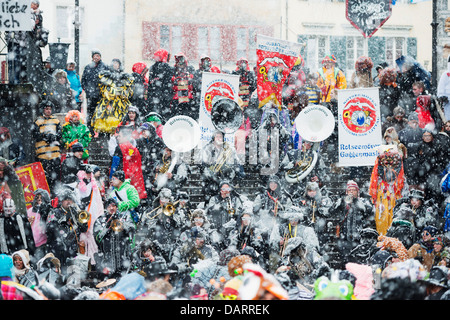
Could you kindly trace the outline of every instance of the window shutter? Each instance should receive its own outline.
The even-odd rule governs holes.
[[[375,71],[376,66],[380,64],[386,60],[386,41],[385,37],[372,37],[368,39],[368,54],[369,56],[372,60],[374,65],[373,72],[372,72],[374,76],[377,74],[376,69]]]
[[[417,38],[412,37],[408,37],[410,38],[407,38],[407,55],[413,57],[415,60],[417,57]]]
[[[306,35],[298,35],[297,40],[298,43],[304,43],[305,45],[305,46],[301,48],[300,53],[303,59],[306,61],[307,57],[308,48],[307,43],[308,45],[308,36]]]

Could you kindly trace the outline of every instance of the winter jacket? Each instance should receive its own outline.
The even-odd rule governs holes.
[[[173,96],[172,85],[172,77],[175,70],[168,64],[169,54],[166,50],[160,49],[155,54],[155,62],[149,69],[148,79],[149,77],[147,96],[148,107],[149,111],[157,112],[164,116],[170,111],[171,100]]]
[[[90,132],[88,128],[85,124],[81,123],[75,124],[70,122],[66,122],[62,128],[62,132],[61,141],[64,145],[66,149],[70,150],[70,144],[76,141],[82,144],[85,149],[83,153],[83,159],[87,159],[89,157],[88,148],[90,142],[92,138],[91,137]]]
[[[71,89],[75,92],[74,93],[75,100],[77,103],[81,102],[80,98],[79,97],[83,90],[82,86],[81,85],[81,80],[79,75],[74,71],[63,70],[67,73],[67,78],[70,84]]]
[[[32,135],[35,141],[36,158],[44,160],[52,160],[58,158],[60,158],[61,154],[60,146],[61,132],[61,128],[60,121],[53,115],[49,117],[39,116],[36,120],[32,129]]]
[[[251,70],[244,70],[238,69],[234,71],[233,70],[232,74],[237,75],[239,75],[239,97],[242,99],[244,108],[248,106],[252,93],[256,90],[257,86],[257,83],[255,75]]]
[[[336,67],[333,67],[332,69],[326,72],[325,68],[320,68],[318,72],[319,77],[317,82],[317,86],[322,90],[322,102],[329,102],[331,98],[330,94],[333,89],[347,89],[347,81],[343,71]]]
[[[375,214],[373,206],[367,199],[360,197],[354,198],[350,204],[347,204],[341,196],[329,210],[330,216],[338,217],[337,227],[339,225],[339,238],[351,241],[359,241],[360,236],[362,229],[373,227],[375,224],[373,219]]]
[[[411,259],[415,259],[419,261],[424,267],[427,271],[430,271],[434,261],[435,256],[435,252],[431,243],[431,245],[423,242],[424,241],[420,241],[420,242],[415,244],[408,249],[408,257]]]
[[[394,108],[398,106],[399,101],[401,93],[400,88],[395,84],[380,84],[379,94],[380,98],[380,112],[384,121],[388,116],[392,116]]]
[[[88,99],[92,99],[97,100],[100,98],[99,81],[99,74],[103,71],[108,70],[108,66],[101,61],[97,64],[92,62],[86,66],[83,72],[81,80],[81,85],[85,92]]]
[[[138,207],[140,203],[139,194],[135,187],[130,183],[131,181],[130,179],[126,179],[118,189],[114,189],[110,196],[116,199],[119,204],[118,208],[120,212],[126,211],[130,211]]]

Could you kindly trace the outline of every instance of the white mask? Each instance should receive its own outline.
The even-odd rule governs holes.
[[[7,217],[14,215],[14,214],[16,210],[15,204],[13,200],[9,198],[8,198],[4,200],[3,205],[4,212],[5,216],[9,216]]]

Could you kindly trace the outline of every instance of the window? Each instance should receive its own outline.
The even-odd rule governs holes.
[[[60,39],[74,39],[75,35],[75,24],[74,26],[75,18],[75,6],[56,6],[56,37]],[[83,29],[84,13],[84,8],[79,6],[80,37],[82,34]]]
[[[394,37],[390,38],[386,38],[386,62],[391,65],[395,65],[395,60],[402,56],[406,50],[405,51],[406,43],[405,38],[399,37]]]
[[[257,43],[256,34],[263,34],[269,36],[273,36],[273,27],[253,26],[211,25],[179,24],[167,24],[144,22],[143,25],[143,58],[148,60],[152,59],[154,52],[160,48],[164,48],[174,55],[181,51],[185,53],[189,61],[199,60],[201,56],[208,55],[214,63],[229,62],[234,62],[241,57],[245,57],[252,63],[256,63],[256,51]]]
[[[364,37],[355,37],[347,36],[346,39],[346,58],[347,74],[352,74],[354,70],[355,63],[358,57],[365,55],[366,50],[365,49],[365,42],[363,38]]]

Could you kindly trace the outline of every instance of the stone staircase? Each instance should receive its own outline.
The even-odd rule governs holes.
[[[370,180],[371,168],[367,167],[347,168],[341,168],[341,170],[335,170],[330,167],[326,168],[324,183],[328,194],[334,202],[342,193],[343,195],[348,180],[355,180],[359,185],[362,192],[363,196],[367,196],[367,188]],[[236,192],[246,196],[252,201],[261,191],[265,186],[258,167],[254,165],[245,165],[244,168],[246,175],[245,179],[240,180],[235,187]],[[90,155],[89,163],[98,165],[106,175],[109,173],[109,169],[111,162],[111,158],[108,151],[108,142],[109,138],[102,137],[93,139],[89,147]],[[194,208],[198,205],[206,202],[205,196],[202,192],[202,179],[200,169],[197,165],[192,165],[187,185],[183,186],[181,190],[186,191],[190,196],[190,201]],[[340,268],[336,263],[337,259],[337,244],[335,236],[331,235],[328,242],[325,246],[324,254],[324,258],[332,268]],[[340,217],[330,217],[328,221],[336,225]]]

